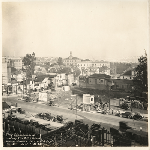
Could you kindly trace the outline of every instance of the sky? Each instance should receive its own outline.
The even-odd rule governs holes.
[[[32,54],[33,51],[37,57],[60,57],[65,58],[69,56],[71,50],[74,57],[78,57],[82,59],[102,60],[111,61],[137,61],[138,57],[144,54],[144,48],[147,52],[149,43],[148,32],[148,8],[146,0],[79,0],[51,0],[44,2],[2,2],[2,56],[25,56],[27,53]]]

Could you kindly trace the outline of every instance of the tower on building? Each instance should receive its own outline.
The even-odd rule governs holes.
[[[69,59],[72,59],[72,51],[70,51],[70,54]]]
[[[72,51],[70,51],[70,57],[72,57]]]

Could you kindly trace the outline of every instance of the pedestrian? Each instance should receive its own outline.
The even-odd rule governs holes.
[[[113,108],[112,110],[112,116],[113,114]]]

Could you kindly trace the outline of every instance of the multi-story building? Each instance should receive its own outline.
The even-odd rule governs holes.
[[[110,76],[105,74],[93,74],[93,75],[85,77],[86,76],[79,76],[79,87],[93,89],[106,90],[110,90],[108,89],[112,86],[112,82],[110,80]]]
[[[11,83],[11,69],[7,64],[7,58],[6,57],[2,57],[2,84],[6,84]]]
[[[73,66],[71,65],[76,66],[77,66],[78,63],[81,62],[81,59],[77,58],[78,57],[73,57],[72,54],[72,52],[70,52],[70,56],[69,57],[64,59],[63,62],[66,66]]]
[[[84,74],[88,75],[90,74],[90,75],[94,73],[105,74],[110,75],[110,62],[102,61],[92,61],[88,60],[87,62],[87,60],[83,61],[85,60],[82,61],[77,64],[78,67],[81,71],[84,76]],[[83,72],[84,69],[84,73]]]
[[[8,58],[8,62],[6,63],[10,64],[8,65],[15,68],[19,70],[20,69],[22,69],[22,59],[19,57],[11,57],[13,58]]]

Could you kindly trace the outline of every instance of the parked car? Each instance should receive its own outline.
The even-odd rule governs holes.
[[[130,112],[126,112],[121,114],[123,118],[128,118],[132,119],[134,115],[134,113]]]
[[[75,84],[77,83],[72,83],[73,86],[77,85]]]
[[[16,113],[17,112],[17,108],[15,106],[11,106],[11,111]]]
[[[148,117],[145,117],[141,120],[148,122]]]
[[[25,98],[26,102],[30,102],[31,100],[32,99],[28,96]]]
[[[143,118],[143,116],[138,112],[137,111],[133,117],[134,120],[139,120]]]

